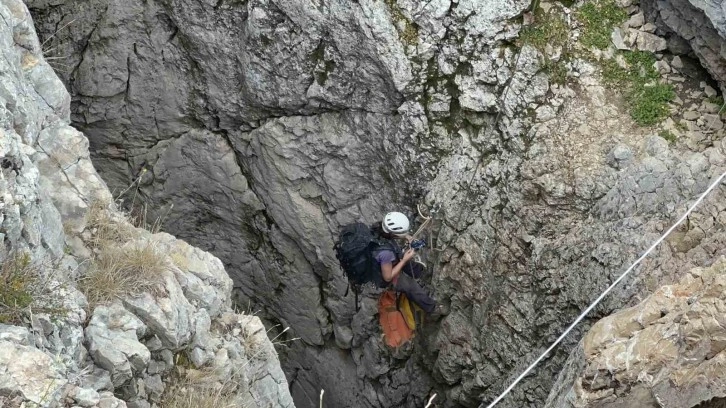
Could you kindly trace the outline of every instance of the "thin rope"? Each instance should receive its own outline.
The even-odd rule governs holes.
[[[709,187],[681,217],[678,221],[674,224],[639,258],[616,280],[587,308],[580,314],[577,318],[553,344],[543,353],[506,389],[486,408],[492,408],[500,401],[540,362],[568,335],[577,324],[581,322],[586,315],[617,285],[645,258],[676,228],[680,225],[703,200],[726,176],[726,171],[715,181]]]

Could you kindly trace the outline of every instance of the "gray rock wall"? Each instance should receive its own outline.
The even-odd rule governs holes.
[[[247,407],[294,406],[274,348],[259,318],[234,313],[231,308],[232,282],[219,259],[165,233],[154,234],[132,227],[112,204],[112,196],[92,165],[85,136],[69,125],[71,97],[45,58],[48,52],[38,40],[29,11],[21,0],[0,0],[0,210],[0,269],[2,278],[0,316],[0,406],[151,407],[169,396],[163,392],[172,384],[180,354],[191,358],[190,367],[214,371],[214,383],[235,380],[236,404]],[[94,266],[98,249],[92,242],[101,226],[94,222],[93,208],[106,203],[109,217],[132,233],[125,242],[116,242],[123,254],[138,246],[153,247],[163,263],[159,292],[116,298],[95,308],[77,288]],[[9,315],[14,306],[23,310]],[[29,297],[31,304],[18,305]]]
[[[336,407],[423,406],[433,391],[442,405],[474,407],[492,398],[657,235],[686,203],[724,169],[723,133],[711,132],[690,146],[672,146],[648,130],[637,129],[598,78],[595,66],[580,60],[569,62],[568,75],[579,80],[565,86],[550,83],[541,55],[532,47],[512,48],[527,1],[369,1],[337,3],[310,1],[153,1],[124,3],[97,1],[29,1],[41,31],[69,67],[61,75],[71,91],[73,123],[89,135],[94,161],[113,190],[122,191],[139,178],[138,199],[148,204],[151,217],[163,217],[166,230],[220,256],[234,280],[238,304],[256,311],[271,325],[289,326],[299,340],[289,343],[281,358],[297,407],[318,407],[319,390],[325,388],[326,404]],[[366,292],[358,314],[331,252],[332,240],[339,225],[354,220],[372,222],[386,211],[403,207],[410,211],[419,202],[442,206],[432,244],[445,249],[427,259],[435,272],[426,282],[438,299],[450,306],[453,313],[420,332],[413,349],[392,352],[381,345],[375,312],[375,291]],[[692,216],[693,223],[643,267],[642,276],[616,292],[593,316],[604,316],[656,282],[671,281],[685,266],[706,265],[723,250],[723,193],[719,190],[710,205]],[[541,407],[577,333],[501,405],[512,407]],[[503,115],[495,128],[492,124],[501,103]],[[464,188],[476,167],[471,189]],[[135,188],[126,196],[132,205]]]

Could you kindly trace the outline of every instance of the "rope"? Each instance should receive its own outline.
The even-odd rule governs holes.
[[[680,225],[703,200],[726,176],[726,171],[715,181],[708,188],[685,213],[681,216],[679,220],[668,229],[655,243],[622,274],[589,306],[576,319],[553,344],[544,351],[520,376],[515,379],[513,383],[498,396],[487,408],[492,408],[499,402],[527,375],[531,372],[533,368],[549,354],[596,305],[600,303],[607,294],[619,283],[645,258],[652,252],[654,248],[658,245],[676,228]]]

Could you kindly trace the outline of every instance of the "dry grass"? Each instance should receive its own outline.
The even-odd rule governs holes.
[[[211,371],[197,370],[189,370],[174,382],[168,386],[160,404],[161,408],[230,408],[237,407],[236,401],[236,387],[225,386],[219,383]]]
[[[131,295],[136,295],[145,292],[158,293],[162,286],[162,277],[164,272],[168,267],[165,255],[161,253],[153,244],[147,242],[141,245],[123,247],[115,245],[107,245],[102,247],[99,254],[94,259],[86,275],[79,282],[79,288],[86,296],[91,306],[111,301],[116,298]]]
[[[88,213],[88,227],[91,233],[90,245],[94,253],[87,272],[79,281],[78,287],[86,296],[92,309],[97,304],[105,303],[120,297],[137,295],[146,292],[157,294],[162,287],[162,276],[168,266],[165,254],[161,253],[152,242],[127,243],[137,239],[141,236],[134,226],[123,216],[113,217],[107,203],[93,202]]]
[[[139,234],[131,224],[124,219],[113,219],[106,203],[96,201],[92,203],[88,212],[88,226],[91,230],[92,236],[91,247],[96,249],[127,242],[139,236]]]

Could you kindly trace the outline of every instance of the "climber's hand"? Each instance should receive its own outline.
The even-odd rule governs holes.
[[[408,249],[404,254],[402,260],[403,262],[407,262],[414,257],[415,253],[415,250],[413,249]]]

